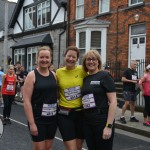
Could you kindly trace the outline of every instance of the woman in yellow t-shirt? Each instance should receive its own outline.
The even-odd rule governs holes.
[[[81,150],[82,148],[84,138],[83,129],[83,113],[84,115],[81,99],[81,90],[83,82],[83,79],[87,74],[82,68],[81,66],[76,66],[79,57],[79,53],[78,48],[74,46],[69,46],[71,47],[68,47],[65,53],[65,67],[61,68],[56,71],[56,75],[58,80],[59,92],[59,96],[60,96],[59,100],[58,121],[58,126],[64,142],[66,149],[70,150],[71,149],[76,150]]]

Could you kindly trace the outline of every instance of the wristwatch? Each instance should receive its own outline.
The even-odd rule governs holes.
[[[113,127],[113,124],[108,124],[107,122],[106,127],[111,128]]]

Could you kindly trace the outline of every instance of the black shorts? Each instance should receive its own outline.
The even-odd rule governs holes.
[[[75,111],[69,112],[71,113],[67,116],[68,115],[58,114],[58,124],[59,130],[62,136],[64,142],[65,141],[69,141],[75,139],[84,139],[83,123],[83,117],[84,111],[83,110],[79,111]]]
[[[37,136],[33,136],[30,132],[31,137],[33,142],[40,142],[45,140],[49,140],[54,138],[56,133],[57,127],[57,123],[53,123],[49,124],[36,124],[38,131],[38,135]],[[30,130],[29,124],[28,123],[29,132]]]
[[[136,92],[124,91],[123,92],[123,97],[125,101],[136,101]]]

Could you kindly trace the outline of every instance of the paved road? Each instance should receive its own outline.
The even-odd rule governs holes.
[[[32,145],[28,130],[24,113],[23,108],[21,105],[13,105],[12,110],[11,119],[12,117],[12,123],[13,124],[4,126],[4,132],[3,136],[0,140],[0,150],[32,150]],[[120,130],[116,129],[116,131],[114,143],[114,150],[149,150],[150,148],[150,139],[145,137],[140,136],[130,133]],[[65,150],[60,134],[57,131],[56,137],[54,141],[53,150]],[[86,144],[84,144],[84,146],[83,150],[85,150],[87,149]],[[0,108],[0,116],[2,113],[2,108]]]

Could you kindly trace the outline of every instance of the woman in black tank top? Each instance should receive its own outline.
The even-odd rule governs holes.
[[[56,131],[57,127],[56,120],[57,97],[57,85],[56,81],[55,74],[50,71],[49,71],[48,67],[50,66],[51,58],[51,52],[49,47],[45,46],[40,48],[37,54],[37,56],[38,68],[30,72],[27,77],[24,84],[23,98],[24,100],[24,108],[26,116],[28,121],[28,125],[32,139],[34,149],[38,150],[44,147],[45,150],[48,150],[52,148],[52,144]]]

